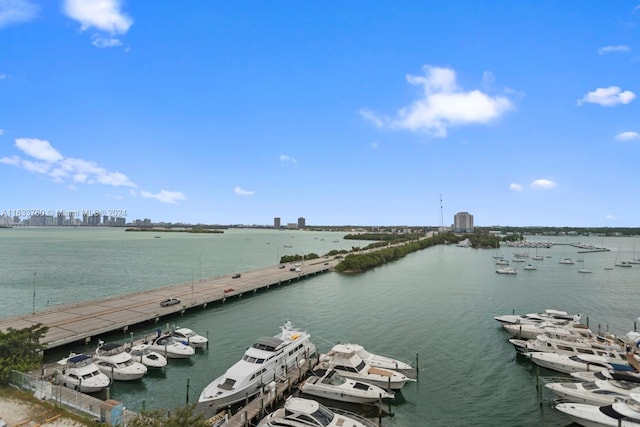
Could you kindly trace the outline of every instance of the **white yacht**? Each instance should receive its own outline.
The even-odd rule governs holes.
[[[72,353],[69,357],[64,358],[57,362],[55,379],[56,383],[75,390],[85,393],[91,393],[101,391],[110,385],[110,379],[105,374],[101,372],[89,355]]]
[[[152,351],[156,351],[168,358],[187,358],[195,354],[195,348],[170,335],[171,334],[159,334],[156,338],[151,341],[146,343]]]
[[[208,343],[208,339],[204,336],[198,334],[191,329],[182,327],[183,328],[178,328],[172,331],[171,335],[176,338],[180,339],[181,341],[186,342],[193,347],[198,348],[205,347]]]
[[[374,367],[365,361],[352,350],[339,343],[332,350],[325,355],[321,355],[318,367],[322,369],[335,369],[343,376],[373,384],[387,389],[396,390],[400,390],[408,382],[413,380],[402,374],[393,370]]]
[[[222,408],[258,394],[264,385],[269,383],[275,379],[282,380],[286,377],[287,370],[299,366],[317,352],[308,332],[298,330],[288,321],[281,328],[281,333],[275,336],[258,339],[252,346],[245,351],[243,358],[230,367],[224,374],[214,380],[204,388],[199,397],[199,403],[203,404],[212,409]]]
[[[346,378],[333,369],[327,371],[320,369],[298,386],[304,394],[345,402],[358,403],[371,403],[379,401],[381,399],[390,399],[394,398],[394,393],[372,384],[365,383],[348,378]]]
[[[347,411],[335,409],[330,409],[314,400],[307,399],[296,397],[289,397],[285,402],[284,407],[273,412],[268,415],[259,422],[257,427],[353,427],[377,427],[376,423],[358,415]]]
[[[131,355],[126,352],[124,344],[110,343],[105,343],[101,341],[99,345],[96,349],[94,358],[96,364],[101,371],[113,380],[118,380],[123,381],[139,379],[146,374],[147,370],[146,366],[141,363],[134,361]]]
[[[620,362],[601,356],[574,354],[573,355],[544,352],[534,352],[528,354],[533,362],[537,365],[542,367],[564,373],[571,374],[572,372],[587,371],[602,371],[606,370],[635,371],[627,362]]]
[[[603,356],[615,361],[623,362],[627,362],[626,350],[614,340],[609,338],[600,336],[586,337],[571,335],[559,334],[552,331],[548,331],[544,334],[539,335],[534,339],[525,340],[513,338],[508,340],[517,349],[515,350],[522,353],[537,352],[550,352],[562,354],[586,354]]]
[[[394,358],[372,353],[366,350],[362,345],[349,343],[341,345],[341,348],[348,351],[353,351],[362,359],[370,365],[374,367],[397,370],[410,370],[414,368],[411,365],[407,363]]]
[[[568,382],[554,382],[545,384],[545,386],[554,392],[559,398],[578,403],[583,403],[600,406],[612,404],[617,400],[623,400],[629,397],[631,393],[640,393],[640,384],[625,381],[609,380],[599,380],[584,382],[566,381]]]
[[[131,347],[127,350],[131,355],[134,361],[141,363],[149,368],[164,368],[167,364],[167,358],[163,355],[151,349],[149,345],[145,344],[139,344]]]
[[[577,336],[588,337],[593,335],[593,332],[587,327],[589,326],[579,323],[569,322],[565,324],[550,322],[539,322],[541,323],[523,324],[503,324],[502,327],[509,332],[511,336],[525,340],[534,339],[539,335],[549,332],[560,334],[566,334],[572,336]]]
[[[494,316],[494,319],[503,324],[535,324],[543,321],[557,323],[565,323],[569,321],[579,322],[581,318],[581,314],[571,314],[565,311],[551,309],[547,309],[542,313],[533,313],[521,315],[508,315]]]
[[[617,427],[635,427],[640,426],[640,394],[632,393],[629,398],[624,401],[616,402],[610,405],[600,406],[577,403],[560,403],[555,406],[556,409],[568,415],[574,421],[580,425],[588,427],[610,426]]]
[[[505,267],[496,270],[496,273],[501,274],[506,274],[513,275],[517,274],[517,270],[515,268],[509,267]]]

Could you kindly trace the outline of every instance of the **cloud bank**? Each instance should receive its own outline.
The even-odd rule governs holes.
[[[93,161],[64,156],[47,141],[33,138],[17,138],[14,145],[29,158],[23,158],[19,156],[0,157],[0,164],[11,165],[30,172],[47,176],[57,183],[68,183],[70,188],[75,188],[75,184],[98,184],[116,187],[127,187],[133,189],[139,188],[127,175],[117,171],[110,171]],[[141,190],[142,197],[153,198],[164,203],[178,204],[176,202],[187,198],[183,193],[163,190],[155,194]]]
[[[397,129],[405,129],[414,132],[424,132],[437,137],[447,137],[448,128],[471,124],[485,124],[497,119],[505,113],[515,108],[508,98],[501,96],[493,97],[479,90],[465,91],[459,87],[456,81],[456,72],[449,68],[435,67],[427,65],[423,67],[424,74],[420,76],[407,75],[406,79],[409,84],[422,87],[422,96],[407,106],[401,108],[394,117],[386,117],[365,109],[360,111],[361,116],[366,120],[381,128],[386,127]],[[486,83],[492,79],[488,79],[486,73],[482,80]]]

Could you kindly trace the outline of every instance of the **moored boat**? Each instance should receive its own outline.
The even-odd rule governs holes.
[[[156,351],[152,350],[150,346],[146,344],[139,344],[133,346],[127,350],[134,360],[148,367],[155,368],[164,368],[167,364],[167,358],[163,355]]]
[[[168,358],[187,358],[195,354],[195,349],[187,343],[166,333],[164,334],[160,334],[155,338],[149,342],[145,343],[154,351],[156,351]]]
[[[264,385],[276,379],[282,379],[286,377],[287,370],[298,366],[317,352],[308,332],[299,330],[293,327],[292,323],[288,321],[282,327],[279,335],[257,339],[245,352],[243,357],[232,366],[222,375],[215,379],[203,389],[199,397],[199,405],[204,406],[205,412],[211,412],[254,396],[260,392]]]
[[[600,406],[577,403],[558,403],[554,408],[568,415],[573,421],[582,426],[591,427],[605,426],[622,427],[640,426],[640,394],[635,393],[631,393],[630,397],[623,401],[616,402],[610,405]]]
[[[56,383],[76,390],[85,393],[91,393],[100,391],[108,387],[111,381],[105,374],[100,371],[98,367],[94,362],[93,358],[86,354],[76,354],[72,353],[71,355],[58,361],[56,367],[56,374],[55,379]]]
[[[146,374],[147,370],[146,366],[141,363],[135,361],[129,353],[127,353],[123,344],[111,343],[105,343],[100,340],[100,345],[96,348],[94,358],[96,364],[101,371],[113,380],[124,381],[135,380],[140,378]]]
[[[376,402],[381,399],[392,399],[395,394],[378,386],[344,377],[336,371],[332,369],[326,370],[319,369],[311,376],[299,385],[299,389],[306,394],[315,396],[344,402],[359,403],[369,403]]]
[[[354,413],[337,409],[330,409],[316,401],[297,397],[288,397],[283,407],[271,413],[265,417],[258,423],[258,427],[302,427],[306,426],[311,427],[376,427],[377,424],[369,420]]]
[[[171,335],[176,338],[183,342],[187,341],[186,342],[193,347],[198,348],[205,347],[208,343],[208,338],[205,337],[188,328],[182,327],[176,329],[171,332]]]
[[[363,346],[358,344],[347,343],[345,344],[341,344],[341,349],[348,351],[354,351],[360,358],[374,367],[397,370],[410,370],[414,368],[410,364],[391,357],[372,353],[366,350]]]
[[[498,269],[497,268],[496,273],[501,274],[506,274],[513,275],[517,274],[517,270],[514,268],[510,267],[506,267],[504,268]]]

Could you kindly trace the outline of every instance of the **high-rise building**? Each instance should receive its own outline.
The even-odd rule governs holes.
[[[305,228],[306,224],[306,221],[304,217],[299,217],[298,220],[298,228],[300,229]]]
[[[454,216],[454,220],[453,231],[456,232],[473,232],[474,227],[473,224],[473,216],[467,212],[459,212]]]
[[[281,227],[281,218],[279,217],[275,217],[274,220],[274,228],[276,229],[280,229]]]

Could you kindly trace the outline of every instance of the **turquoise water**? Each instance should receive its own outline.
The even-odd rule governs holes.
[[[536,391],[536,370],[528,361],[518,358],[493,316],[515,312],[522,313],[552,308],[584,313],[593,330],[599,327],[621,334],[631,330],[640,310],[640,267],[607,270],[617,258],[632,259],[640,238],[553,238],[562,243],[582,241],[611,248],[611,252],[578,255],[576,249],[562,244],[537,252],[550,258],[537,262],[537,271],[521,271],[515,276],[496,274],[492,257],[497,251],[441,246],[429,248],[360,275],[322,274],[311,279],[189,312],[183,316],[161,319],[161,327],[168,323],[189,327],[209,336],[210,347],[187,361],[170,361],[170,366],[136,383],[115,383],[111,396],[132,409],[172,407],[196,401],[203,387],[233,364],[256,337],[275,334],[286,319],[309,331],[321,352],[338,342],[358,342],[371,351],[415,361],[419,355],[419,382],[408,384],[391,408],[396,416],[384,419],[383,426],[567,426],[570,420],[552,408],[550,393]],[[275,264],[280,254],[301,252],[326,252],[335,247],[351,248],[355,242],[339,240],[341,233],[256,230],[228,230],[222,235],[163,234],[161,240],[145,233],[128,233],[115,229],[16,229],[0,231],[0,251],[3,255],[0,310],[8,314],[31,312],[33,275],[36,270],[37,309],[56,304],[133,291]],[[583,257],[592,274],[578,274],[579,265],[560,265],[559,259]],[[133,331],[135,337],[151,332],[157,325],[147,324]],[[93,351],[95,342],[73,348],[77,351]],[[105,339],[128,339],[130,335],[119,332]],[[499,251],[509,259],[515,250],[503,248]]]

